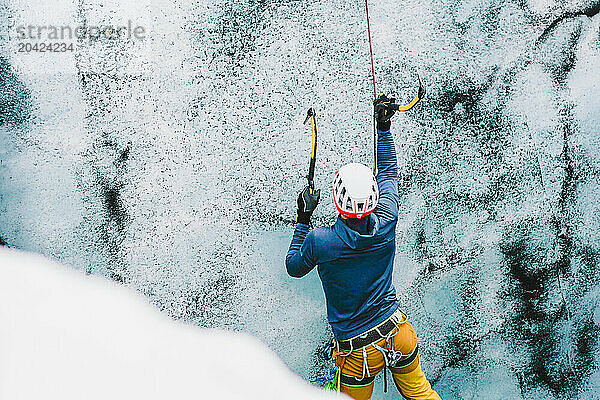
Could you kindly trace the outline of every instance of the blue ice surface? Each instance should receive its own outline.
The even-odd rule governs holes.
[[[322,301],[325,308],[325,297],[316,268],[302,278],[293,278],[288,275],[285,266],[285,257],[293,234],[293,230],[288,228],[284,228],[275,230],[262,232],[256,236],[257,240],[256,243],[258,252],[264,256],[264,266],[268,272],[272,274],[280,282],[281,287],[291,291],[300,298],[304,297],[309,299]]]

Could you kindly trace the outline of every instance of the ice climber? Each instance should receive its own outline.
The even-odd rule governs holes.
[[[381,96],[375,101],[378,136],[377,143],[377,175],[375,179],[370,167],[354,163],[345,165],[336,172],[333,182],[333,199],[339,214],[336,222],[332,227],[309,228],[310,219],[319,201],[319,191],[313,193],[306,187],[298,197],[297,225],[286,258],[287,271],[291,277],[303,277],[317,266],[326,299],[328,320],[334,335],[334,351],[337,365],[341,371],[339,390],[355,399],[371,399],[375,376],[387,366],[398,389],[405,398],[416,400],[425,399],[440,399],[439,395],[432,389],[421,368],[415,331],[401,310],[392,281],[399,202],[397,160],[390,127],[393,110],[385,107],[389,100],[386,96]]]

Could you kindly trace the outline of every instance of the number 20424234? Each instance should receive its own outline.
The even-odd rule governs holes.
[[[33,52],[46,53],[74,52],[74,47],[73,43],[58,42],[54,43],[45,43],[19,43],[18,48],[18,53],[29,53]]]

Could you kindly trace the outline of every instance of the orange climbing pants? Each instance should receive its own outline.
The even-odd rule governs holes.
[[[410,323],[406,321],[398,325],[397,330],[393,337],[393,341],[384,339],[380,340],[374,343],[381,348],[391,348],[393,342],[393,350],[403,353],[396,364],[399,367],[388,367],[397,388],[406,399],[415,400],[441,400],[440,396],[432,389],[421,368],[418,352],[416,334]],[[373,378],[385,368],[385,360],[382,352],[372,345],[368,345],[361,349],[355,350],[345,356],[338,354],[336,358],[336,365],[341,368],[340,391],[357,400],[367,400],[371,398],[374,385]],[[363,365],[366,359],[367,366]]]

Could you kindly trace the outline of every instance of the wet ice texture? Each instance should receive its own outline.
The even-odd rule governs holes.
[[[324,366],[314,349],[328,337],[323,304],[314,280],[306,284],[288,280],[281,272],[297,191],[303,186],[310,138],[301,123],[306,109],[313,105],[319,113],[320,145],[316,182],[326,191],[334,169],[349,161],[371,162],[370,85],[363,2],[317,1],[136,2],[128,5],[113,1],[6,2],[0,9],[8,24],[126,24],[128,19],[148,29],[147,41],[81,41],[74,55],[16,55],[14,38],[2,41],[0,110],[0,238],[11,246],[46,253],[89,273],[108,276],[142,292],[169,315],[203,326],[220,326],[254,333],[277,351],[290,367],[307,378]],[[396,117],[393,125],[400,165],[402,202],[395,279],[402,303],[419,333],[425,370],[445,399],[599,398],[598,346],[599,306],[598,279],[599,225],[600,39],[597,1],[380,1],[370,5],[379,89],[407,100],[414,94],[417,68],[427,83],[429,96],[414,112]],[[315,224],[333,223],[334,207],[325,200],[316,213]]]

